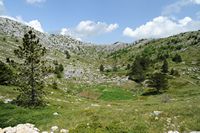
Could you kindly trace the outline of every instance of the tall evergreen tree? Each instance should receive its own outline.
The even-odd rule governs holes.
[[[10,70],[9,66],[4,63],[5,62],[0,61],[0,84],[3,85],[7,85],[11,83],[13,77],[13,73],[11,69]]]
[[[150,78],[149,83],[148,81],[148,86],[151,87],[155,88],[158,94],[160,91],[161,90],[163,90],[167,88],[168,86],[168,81],[165,74],[160,73],[157,73],[153,74]]]
[[[164,61],[161,69],[163,70],[160,70],[164,73],[168,73],[168,63],[166,59]]]
[[[104,66],[101,64],[99,68],[100,72],[103,72],[104,70]]]
[[[30,31],[24,35],[23,42],[22,46],[19,46],[14,52],[16,56],[20,59],[21,59],[18,69],[19,69],[18,77],[16,81],[17,82],[19,87],[18,88],[19,94],[16,100],[16,101],[18,105],[27,106],[38,106],[43,104],[44,103],[43,98],[44,93],[43,88],[44,88],[44,84],[43,80],[46,73],[45,62],[43,58],[46,52],[46,48],[39,44],[39,40],[36,36],[32,31]]]
[[[131,70],[129,74],[129,79],[131,79],[138,83],[140,83],[145,80],[145,74],[144,70],[143,63],[141,63],[141,59],[138,55],[133,63],[133,66],[132,64]]]
[[[130,64],[127,64],[126,70],[128,70],[132,67],[131,66]]]
[[[66,56],[67,59],[70,59],[71,56],[67,50],[64,51],[64,52]]]
[[[177,54],[172,58],[172,62],[173,61],[177,63],[183,62],[182,61],[182,57],[178,54]]]
[[[62,78],[62,73],[63,75],[64,68],[62,64],[58,64],[58,62],[54,63],[56,64],[55,67],[54,73],[57,74],[57,78]]]

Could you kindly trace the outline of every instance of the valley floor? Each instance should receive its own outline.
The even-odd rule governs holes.
[[[14,87],[10,86],[0,86],[0,127],[3,128],[9,126],[15,126],[18,124],[30,123],[34,124],[42,131],[50,131],[52,126],[57,126],[61,129],[67,129],[73,133],[148,133],[161,133],[171,131],[187,132],[196,131],[200,131],[200,87],[195,83],[178,78],[170,83],[170,88],[162,94],[145,96],[137,95],[138,94],[137,90],[131,90],[132,87],[141,89],[141,87],[137,86],[133,83],[126,83],[119,86],[108,84],[107,85],[101,84],[96,85],[80,84],[71,83],[71,90],[79,90],[81,93],[73,94],[69,90],[60,89],[56,90],[49,87],[46,88],[47,94],[45,99],[48,103],[46,107],[43,108],[29,109],[16,106],[9,103],[9,99],[13,99],[16,95]]]

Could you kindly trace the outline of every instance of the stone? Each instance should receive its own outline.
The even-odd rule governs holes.
[[[3,132],[4,133],[39,133],[39,129],[35,128],[34,125],[28,123],[26,124],[18,124],[17,126],[13,127],[7,127],[2,130]]]
[[[110,103],[109,105],[108,103],[107,107],[111,107]]]
[[[4,103],[9,103],[13,101],[12,99],[6,99],[5,98]]]
[[[54,132],[58,130],[58,126],[52,126],[51,129],[52,132]]]
[[[168,133],[180,133],[177,131],[168,131]]]
[[[65,129],[62,129],[61,128],[60,133],[69,133],[69,130]]]
[[[42,131],[42,133],[48,133],[48,131]]]
[[[95,107],[99,107],[101,105],[97,104],[91,104],[91,106]]]
[[[16,133],[16,129],[17,128],[7,127],[3,129],[3,133]]]
[[[167,122],[170,123],[171,123],[171,118],[167,118]]]
[[[159,116],[162,112],[163,111],[153,111],[153,113],[155,116]]]
[[[56,112],[54,112],[53,115],[56,116],[59,114]]]

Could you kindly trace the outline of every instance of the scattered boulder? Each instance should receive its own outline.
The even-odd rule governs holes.
[[[108,103],[107,107],[111,107],[110,103],[109,105]]]
[[[7,127],[3,129],[0,129],[0,133],[39,133],[40,130],[38,129],[32,124],[26,123],[28,124],[20,124],[14,127]]]
[[[177,131],[168,131],[168,133],[180,133]]]
[[[60,133],[69,133],[69,130],[65,129],[62,129],[61,128]]]
[[[99,107],[101,105],[97,104],[91,104],[92,107]]]
[[[42,133],[49,133],[47,131],[43,131]]]
[[[54,112],[53,115],[56,116],[59,114],[56,112]]]
[[[51,128],[51,132],[54,132],[58,130],[58,126],[52,126]]]
[[[163,112],[161,111],[153,111],[153,115],[158,116]]]
[[[13,101],[12,99],[6,99],[5,98],[4,103],[9,103]]]

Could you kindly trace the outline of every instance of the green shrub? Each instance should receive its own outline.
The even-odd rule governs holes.
[[[57,78],[62,78],[62,74],[64,70],[64,68],[62,64],[57,64],[59,65],[55,65],[55,69],[54,72],[57,76]]]
[[[7,65],[1,61],[0,62],[0,84],[3,85],[7,85],[11,83],[13,77],[13,73],[11,69],[10,69],[8,65]]]
[[[172,68],[170,72],[170,75],[177,76],[177,77],[180,76],[179,72],[177,72],[179,71]]]
[[[104,70],[104,66],[101,64],[99,68],[100,72],[103,72]]]
[[[160,70],[164,73],[168,73],[168,63],[166,59],[164,61],[161,69],[163,70]]]
[[[64,52],[66,56],[66,59],[70,59],[71,57],[71,56],[67,50],[64,51]]]
[[[52,85],[53,90],[54,89],[58,89],[58,87],[57,82],[54,81]]]
[[[178,54],[176,54],[172,59],[172,61],[178,63],[182,62],[182,59],[180,55]]]
[[[138,55],[133,63],[132,67],[131,65],[131,70],[129,74],[127,75],[129,75],[129,79],[133,80],[138,83],[140,83],[144,81],[146,76],[145,74],[145,70],[147,70],[150,64],[150,59],[147,57],[139,56]]]
[[[156,73],[152,75],[151,76],[149,80],[148,85],[148,86],[156,89],[157,94],[158,93],[162,90],[166,89],[168,86],[168,81],[165,74],[160,73]]]

